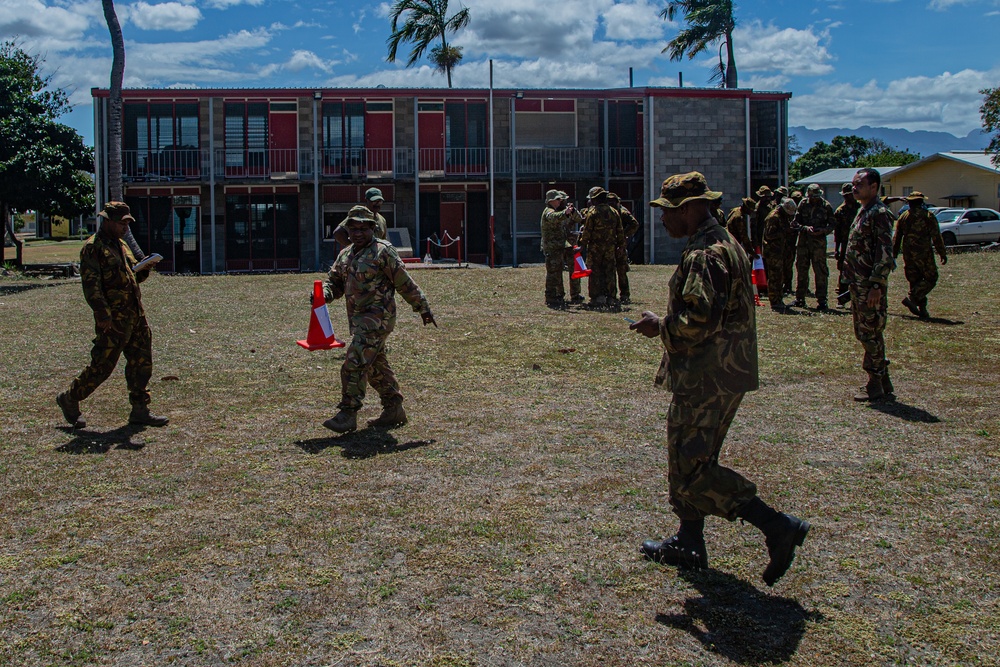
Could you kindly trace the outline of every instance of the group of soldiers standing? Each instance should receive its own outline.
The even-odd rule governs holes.
[[[545,300],[547,306],[558,309],[567,307],[562,271],[567,270],[572,274],[576,252],[586,252],[590,273],[588,281],[589,306],[596,309],[616,309],[631,300],[628,272],[627,243],[639,229],[639,222],[629,210],[623,206],[618,195],[595,185],[588,193],[587,207],[579,211],[571,201],[566,192],[553,189],[546,192],[546,207],[541,216],[541,249],[544,256],[546,269]],[[570,303],[584,303],[580,279],[570,277]]]

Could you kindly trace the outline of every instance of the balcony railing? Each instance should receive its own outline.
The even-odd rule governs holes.
[[[158,151],[140,150],[122,150],[122,175],[125,180],[134,182],[192,180],[199,180],[208,175],[208,166],[209,152],[195,148],[169,147]]]
[[[751,147],[751,173],[777,173],[779,169],[779,150],[775,147]]]

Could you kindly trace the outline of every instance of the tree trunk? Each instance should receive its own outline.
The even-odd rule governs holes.
[[[23,265],[23,243],[16,237],[8,207],[6,202],[0,202],[0,214],[3,218],[3,229],[0,235],[0,267],[6,263],[5,253],[6,235],[9,234],[16,247],[15,264],[20,269]]]
[[[727,62],[725,78],[725,84],[726,88],[734,89],[738,87],[737,69],[736,65],[733,42],[732,31],[726,34],[727,56]]]

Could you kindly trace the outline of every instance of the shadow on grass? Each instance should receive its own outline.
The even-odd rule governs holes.
[[[917,407],[896,401],[878,401],[871,403],[867,403],[869,408],[880,412],[887,415],[897,417],[906,421],[922,423],[940,423],[941,419],[925,410]]]
[[[132,436],[145,430],[145,426],[127,425],[105,432],[85,430],[86,429],[77,430],[67,426],[60,427],[61,430],[74,436],[68,443],[56,447],[55,451],[72,454],[100,454],[107,453],[112,448],[123,450],[137,451],[144,448],[145,442],[132,442]]]
[[[308,454],[317,454],[331,447],[341,447],[341,456],[350,459],[366,459],[379,455],[392,454],[436,443],[435,439],[409,441],[401,443],[386,429],[370,427],[342,435],[296,441],[296,445]]]
[[[900,314],[898,318],[918,322],[923,322],[931,324],[937,324],[947,326],[953,326],[964,325],[965,321],[957,321],[939,317],[920,318],[912,315]]]
[[[39,283],[36,284],[6,285],[0,286],[0,296],[9,296],[18,294],[37,289],[56,287],[60,283]]]
[[[659,623],[688,632],[708,650],[743,665],[777,664],[788,661],[795,655],[806,629],[806,621],[821,621],[824,617],[817,612],[808,612],[795,600],[763,593],[748,583],[731,575],[710,569],[705,571],[681,570],[678,575],[696,589],[702,596],[685,599],[683,614],[658,614],[655,620]]]

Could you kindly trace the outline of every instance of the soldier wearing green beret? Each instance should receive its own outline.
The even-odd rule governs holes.
[[[758,389],[758,363],[754,300],[749,259],[743,249],[712,215],[711,208],[723,195],[710,190],[703,174],[693,172],[672,176],[663,182],[660,197],[649,204],[661,209],[661,220],[670,237],[688,239],[677,268],[669,283],[669,304],[665,318],[648,311],[629,327],[647,337],[661,337],[665,350],[655,382],[672,392],[667,429],[668,479],[670,503],[681,524],[675,535],[662,541],[646,540],[639,551],[650,560],[680,567],[707,568],[708,555],[703,533],[705,516],[716,515],[732,521],[741,518],[764,532],[770,561],[762,576],[769,587],[788,571],[797,546],[802,544],[810,528],[809,523],[772,509],[759,498],[754,484],[735,471],[718,464],[722,443],[745,393]]]

